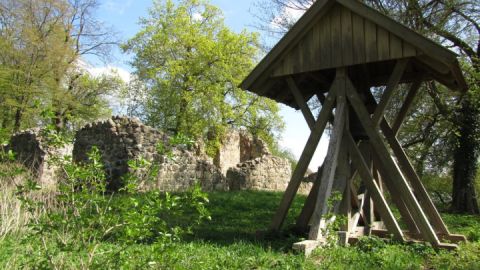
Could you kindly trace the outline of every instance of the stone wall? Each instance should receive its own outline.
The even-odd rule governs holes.
[[[160,169],[155,183],[146,183],[145,188],[158,188],[165,191],[182,191],[193,185],[194,182],[199,181],[204,190],[226,190],[226,182],[219,169],[210,162],[198,147],[188,148],[182,145],[176,146],[170,145],[169,137],[156,129],[144,125],[137,119],[122,117],[112,117],[114,118],[87,125],[76,133],[73,155],[74,161],[84,161],[88,158],[86,154],[93,146],[97,146],[102,154],[102,160],[105,166],[109,182],[108,189],[115,190],[122,186],[122,176],[129,172],[128,161],[137,159],[141,157],[151,161]]]
[[[230,190],[257,190],[280,191],[285,191],[291,176],[291,170],[290,163],[285,159],[269,155],[264,155],[264,156],[250,160],[240,164],[233,168],[230,168],[227,173],[227,177]]]
[[[240,162],[244,162],[258,158],[267,155],[271,155],[271,154],[266,143],[260,139],[251,135],[244,131],[241,131],[240,134]]]
[[[234,167],[241,162],[241,155],[240,136],[239,132],[234,131],[226,134],[222,140],[221,145],[214,159],[214,163],[221,171],[225,176],[229,168]]]
[[[36,177],[38,182],[43,186],[55,185],[55,175],[58,168],[55,164],[51,162],[51,157],[59,156],[70,155],[73,147],[72,145],[68,144],[61,147],[55,147],[49,146],[46,139],[42,135],[40,129],[30,129],[14,134],[11,138],[8,149],[13,151],[15,154],[16,160],[25,165],[32,173]]]
[[[265,143],[261,140],[242,131],[235,131],[228,133],[224,139],[216,157],[212,159],[205,154],[203,142],[198,142],[192,146],[182,145],[171,145],[169,136],[155,129],[145,125],[137,119],[122,117],[114,117],[107,120],[88,124],[77,132],[72,153],[72,146],[60,149],[48,148],[36,131],[26,131],[15,135],[11,141],[11,149],[17,153],[17,157],[39,177],[42,182],[53,182],[55,178],[53,173],[55,169],[48,166],[49,157],[53,155],[66,155],[71,153],[75,162],[84,162],[88,160],[87,153],[95,146],[100,150],[108,181],[108,188],[115,191],[123,185],[122,177],[130,171],[127,161],[141,158],[151,161],[152,166],[158,167],[158,176],[147,183],[141,183],[144,189],[159,189],[163,191],[182,191],[192,186],[195,182],[199,182],[204,190],[241,190],[245,189],[260,190],[284,191],[291,176],[291,168],[288,160],[270,155]],[[145,172],[136,172],[140,174]]]
[[[102,161],[105,167],[107,176],[109,180],[108,188],[114,190],[122,186],[121,177],[130,171],[127,162],[141,156],[147,159],[153,159],[157,142],[165,140],[164,135],[158,131],[142,124],[138,119],[125,118],[119,117],[114,117],[105,121],[101,121],[89,124],[84,127],[76,133],[73,151],[73,160],[77,162],[84,162],[88,160],[87,153],[95,146],[99,149],[102,155]]]
[[[221,141],[221,145],[214,159],[214,163],[221,171],[225,176],[229,168],[236,167],[237,164],[241,163],[261,157],[265,155],[270,155],[268,147],[264,141],[251,135],[244,131],[231,130],[233,131],[228,132]]]

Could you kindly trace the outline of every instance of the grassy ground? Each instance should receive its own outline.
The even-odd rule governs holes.
[[[306,259],[301,255],[292,253],[291,246],[293,242],[299,241],[299,237],[287,233],[277,238],[259,242],[255,240],[255,230],[266,228],[281,198],[281,194],[264,192],[209,193],[210,202],[209,209],[213,220],[203,224],[194,231],[193,235],[182,241],[168,246],[136,245],[118,245],[114,243],[102,243],[87,250],[63,250],[54,254],[54,260],[59,269],[78,269],[82,268],[103,269],[480,269],[480,216],[443,215],[452,232],[465,233],[472,241],[464,245],[456,252],[435,251],[427,246],[414,245],[387,244],[376,239],[362,240],[358,246],[342,248],[335,247],[316,250],[310,258]],[[38,259],[40,252],[53,243],[32,240],[24,241],[21,233],[15,232],[0,239],[0,269],[11,269],[28,268],[32,259]],[[294,201],[293,207],[285,224],[292,224],[305,198],[301,197]]]

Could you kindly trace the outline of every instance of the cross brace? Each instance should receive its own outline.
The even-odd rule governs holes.
[[[413,84],[392,129],[384,116],[387,106],[408,64],[407,60],[399,60],[383,95],[372,116],[365,107],[366,98],[372,104],[373,97],[370,91],[359,91],[350,81],[346,68],[339,68],[316,121],[293,78],[287,78],[287,83],[311,130],[309,138],[277,211],[270,226],[270,230],[278,231],[281,227],[323,133],[328,121],[333,121],[333,128],[326,158],[299,217],[296,225],[304,231],[310,225],[308,248],[314,243],[325,243],[325,234],[329,233],[327,214],[347,216],[347,223],[341,229],[341,237],[344,243],[361,235],[378,234],[386,232],[401,241],[427,241],[436,247],[453,248],[454,244],[442,243],[443,239],[455,242],[466,240],[463,236],[450,234],[404,151],[396,138],[397,133],[420,86],[422,80],[417,80]],[[354,113],[368,138],[355,139],[350,129],[349,118],[349,109]],[[387,188],[393,201],[396,205],[409,230],[405,231],[393,214],[384,195],[383,184]],[[352,181],[357,174],[365,187],[358,196]],[[331,205],[328,202],[333,190],[342,194],[342,200]],[[378,223],[377,216],[384,222]],[[396,157],[390,156],[390,150]]]

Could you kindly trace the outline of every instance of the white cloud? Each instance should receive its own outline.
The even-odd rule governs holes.
[[[287,6],[283,8],[283,9],[279,15],[272,19],[271,23],[271,27],[274,29],[282,28],[282,25],[284,25],[286,21],[284,20],[287,19],[289,23],[293,23],[297,21],[305,12],[305,10],[299,9],[295,9]],[[288,6],[294,6],[294,4],[292,4]]]
[[[194,13],[193,12],[192,19],[195,21],[201,21],[203,18],[202,14],[198,12]]]
[[[115,13],[119,15],[121,15],[125,13],[133,3],[135,1],[131,0],[107,0],[104,4],[104,8],[109,12]]]
[[[131,81],[132,77],[132,75],[130,72],[123,68],[109,65],[101,67],[87,67],[86,69],[92,76],[109,75],[118,75],[123,81],[127,83]]]

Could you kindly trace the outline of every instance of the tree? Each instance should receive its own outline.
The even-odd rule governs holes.
[[[84,104],[82,100],[86,94],[77,91],[88,91],[77,87],[86,77],[80,72],[79,65],[81,57],[90,54],[102,57],[107,57],[111,46],[116,43],[112,35],[112,31],[96,20],[92,12],[97,8],[97,2],[93,0],[7,0],[0,2],[0,83],[1,87],[0,94],[2,117],[1,128],[16,131],[23,128],[39,125],[39,112],[46,107],[52,108],[55,112],[52,121],[57,124],[58,129],[63,128],[68,120],[66,115],[71,115],[76,110],[68,110],[65,104],[74,104],[77,108]],[[98,98],[105,94],[104,87],[99,87],[96,91],[88,88],[89,96],[95,94]],[[89,101],[84,106],[91,106]]]
[[[404,145],[415,151],[409,151],[417,162],[417,167],[423,171],[425,167],[438,167],[433,164],[448,165],[447,158],[453,158],[453,166],[452,211],[468,213],[480,213],[474,184],[477,169],[480,146],[479,130],[480,124],[480,74],[480,4],[477,0],[473,1],[463,0],[363,0],[372,7],[460,54],[470,91],[465,95],[453,96],[434,83],[427,84],[423,92],[429,94],[421,98],[424,115],[416,112],[410,116],[409,121],[416,124],[415,128],[403,130],[400,138]],[[305,11],[316,0],[284,0],[260,1],[256,3],[270,12],[259,15],[261,28],[273,33],[285,33],[292,25],[296,18],[291,16],[292,11]],[[430,156],[432,162],[425,164]],[[420,123],[420,119],[426,120]]]
[[[480,6],[478,1],[466,1],[462,0],[456,1],[432,0],[428,1],[392,0],[367,0],[370,4],[385,13],[399,20],[420,32],[433,38],[443,45],[449,47],[460,54],[470,91],[465,95],[459,96],[455,103],[458,104],[452,113],[444,115],[452,124],[456,135],[453,141],[453,169],[452,210],[456,212],[469,213],[480,213],[475,188],[475,180],[477,169],[480,146],[480,139],[478,135],[480,128],[480,86],[480,26],[479,22],[480,16]],[[442,110],[443,105],[442,98],[435,100],[442,113],[448,113],[448,110]]]
[[[139,81],[144,83],[145,88],[140,90],[144,97],[141,113],[148,124],[175,133],[183,133],[192,137],[204,137],[215,144],[229,127],[243,128],[271,142],[283,124],[278,114],[279,108],[275,102],[241,90],[237,86],[253,67],[259,51],[258,46],[257,35],[243,31],[237,34],[228,29],[224,24],[223,17],[219,9],[201,0],[183,0],[175,4],[172,0],[156,1],[149,12],[149,17],[141,20],[142,30],[122,47],[126,52],[135,54],[131,65],[135,68],[135,74]]]

